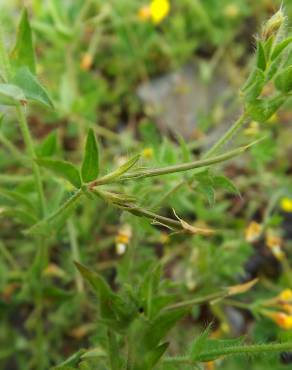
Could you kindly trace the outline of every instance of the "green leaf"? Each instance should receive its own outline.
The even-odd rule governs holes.
[[[257,99],[250,103],[246,105],[246,110],[250,117],[256,121],[260,122],[264,122],[268,120],[280,107],[285,101],[286,97],[282,95],[279,95],[269,99]]]
[[[38,156],[41,157],[50,157],[56,154],[57,153],[58,145],[58,137],[57,132],[58,131],[54,130],[53,131],[46,136],[46,137],[41,143],[36,150]]]
[[[35,211],[34,205],[33,204],[29,199],[27,196],[20,192],[13,190],[1,189],[0,187],[0,198],[1,200],[1,196],[11,201],[15,205],[20,205],[24,206],[27,210],[34,211]]]
[[[284,93],[290,93],[288,92],[292,91],[292,65],[290,65],[278,74],[275,78],[275,86],[277,89],[278,90]]]
[[[136,164],[140,157],[140,154],[134,156],[133,157],[121,166],[112,172],[107,175],[104,176],[98,180],[98,184],[104,184],[110,182],[115,179],[119,178],[121,176],[134,166]]]
[[[29,226],[34,224],[37,220],[36,216],[30,211],[28,211],[19,207],[17,209],[14,205],[14,207],[5,207],[1,210],[1,214],[12,218],[17,220],[17,221],[21,223]]]
[[[98,146],[96,138],[94,131],[90,128],[88,132],[85,149],[84,157],[81,170],[82,178],[84,182],[89,182],[94,180],[98,177],[99,171],[99,153]]]
[[[207,199],[211,208],[214,204],[215,200],[215,193],[213,185],[213,180],[209,170],[206,170],[199,174],[196,174],[195,178],[198,183],[199,183],[197,187],[196,186],[196,190],[204,195]]]
[[[56,210],[50,215],[44,219],[36,223],[31,227],[29,229],[25,230],[25,234],[32,235],[39,235],[46,236],[50,235],[54,232],[58,231],[71,214],[75,208],[78,203],[79,198],[82,196],[81,190],[77,191],[71,196]]]
[[[264,86],[265,82],[265,75],[263,71],[261,69],[257,68],[258,69],[255,69],[252,75],[252,81],[242,89],[242,90],[244,94],[245,101],[247,102],[251,101],[251,102],[259,96]]]
[[[75,369],[75,367],[71,367],[78,365],[79,361],[80,361],[82,356],[86,351],[85,349],[80,349],[75,353],[69,357],[69,358],[59,365],[55,366],[52,370],[64,370]]]
[[[257,68],[258,68],[263,71],[266,69],[266,60],[265,51],[263,45],[264,44],[260,41],[258,41],[257,44],[257,60],[256,65],[257,63]]]
[[[115,294],[107,283],[102,276],[90,270],[85,266],[75,261],[74,263],[84,279],[88,281],[96,293],[99,299],[100,309],[101,313],[101,317],[105,319],[115,319],[115,314],[113,310],[113,300],[116,295]]]
[[[13,66],[18,68],[22,66],[26,66],[34,75],[36,73],[35,56],[33,44],[31,28],[29,23],[28,14],[26,9],[24,9],[21,16],[20,22],[18,27],[18,31],[16,39],[16,43],[11,53],[10,58]]]
[[[199,355],[203,350],[206,346],[207,341],[211,331],[212,324],[209,324],[207,328],[199,335],[191,345],[190,350],[190,357],[192,358]]]
[[[274,60],[285,50],[287,46],[289,46],[292,41],[292,36],[289,37],[285,39],[277,45],[275,47],[271,56],[271,60],[273,61]]]
[[[149,351],[153,350],[166,335],[173,326],[181,319],[187,314],[188,310],[184,308],[183,309],[179,309],[171,310],[163,312],[156,316],[156,317],[142,335],[141,341],[141,345],[146,350],[144,351]]]
[[[48,107],[53,108],[53,103],[46,90],[39,81],[36,76],[32,74],[28,67],[20,67],[16,72],[12,80],[13,84],[14,84],[21,88],[24,94],[26,99],[40,103]]]
[[[140,293],[143,306],[145,306],[145,311],[148,318],[152,318],[153,310],[154,309],[152,309],[156,294],[157,294],[159,285],[161,280],[161,272],[162,274],[161,268],[162,270],[161,264],[154,264],[156,265],[149,269],[143,278],[143,280],[139,290]]]
[[[213,176],[213,182],[215,187],[219,187],[225,189],[231,193],[238,194],[238,195],[240,194],[238,189],[234,183],[227,177],[222,175],[218,176]]]
[[[199,351],[192,349],[191,356],[192,361],[200,361],[204,362],[213,361],[218,358],[222,356],[223,352],[225,354],[229,347],[233,349],[237,347],[239,348],[242,346],[243,338],[239,337],[234,339],[210,339],[206,338],[202,343],[201,341],[201,346]]]
[[[158,362],[163,355],[167,349],[169,345],[167,342],[160,345],[152,351],[148,353],[145,357],[145,370],[152,370],[154,367]]]
[[[74,186],[77,188],[81,188],[81,180],[79,172],[77,168],[71,163],[66,161],[50,159],[51,158],[40,158],[35,161],[41,166],[45,168],[50,170],[58,176],[63,178],[67,180]]]
[[[275,39],[274,36],[270,36],[264,43],[263,41],[263,47],[265,52],[266,62],[267,65],[270,60],[272,51],[272,47],[273,49]]]
[[[22,89],[12,84],[0,84],[0,104],[3,105],[18,105],[22,102],[26,102],[26,98]]]
[[[176,136],[181,149],[183,162],[187,162],[191,161],[191,151],[188,147],[187,142],[186,144],[185,140],[181,134],[177,133],[176,132]]]
[[[144,144],[156,147],[161,143],[161,137],[156,125],[152,122],[147,120],[140,122],[138,129]]]

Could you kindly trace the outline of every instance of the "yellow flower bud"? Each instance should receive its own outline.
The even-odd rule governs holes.
[[[150,6],[148,5],[144,6],[143,6],[139,9],[138,14],[138,16],[141,21],[143,21],[147,20],[151,18],[151,13]]]
[[[132,231],[130,225],[125,225],[121,227],[117,234],[115,239],[116,249],[116,253],[119,255],[121,255],[125,253],[127,245],[128,244],[130,240],[132,235]]]
[[[263,40],[267,40],[272,36],[277,36],[277,34],[281,27],[285,22],[285,16],[282,9],[280,7],[279,11],[274,14],[264,25],[262,31],[262,35],[261,35]]]
[[[276,247],[281,247],[281,246],[283,242],[282,238],[281,238],[278,236],[273,235],[269,234],[267,234],[266,237],[266,245],[271,249],[275,248]]]
[[[292,315],[287,315],[286,313],[280,312],[269,312],[271,313],[266,313],[266,316],[270,317],[278,326],[282,328],[287,330],[291,330],[292,328]]]
[[[250,242],[254,242],[255,241],[260,237],[262,229],[262,226],[258,223],[252,220],[245,230],[245,237],[246,241]]]
[[[92,65],[93,60],[92,56],[88,53],[85,53],[82,58],[81,60],[80,67],[82,70],[87,71],[89,70]]]

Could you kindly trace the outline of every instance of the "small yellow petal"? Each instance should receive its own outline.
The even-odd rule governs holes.
[[[259,131],[259,126],[258,122],[254,121],[252,121],[248,127],[244,130],[244,134],[248,136],[253,136],[259,133],[260,129]]]
[[[143,6],[139,9],[138,14],[138,18],[143,21],[147,20],[151,18],[151,10],[149,5],[145,5],[147,6]]]
[[[281,247],[283,241],[281,237],[269,234],[267,235],[266,236],[266,245],[271,249],[275,248],[276,247]]]
[[[150,5],[151,18],[153,23],[155,24],[159,24],[168,14],[170,10],[170,4],[168,0],[153,0]]]
[[[286,197],[282,199],[280,205],[283,211],[284,210],[286,212],[292,212],[292,199]]]
[[[82,70],[87,71],[89,70],[92,65],[93,60],[92,56],[88,53],[85,53],[82,58],[81,60],[80,67]]]
[[[236,18],[239,14],[239,7],[236,5],[234,4],[231,4],[227,5],[224,9],[224,14],[226,17],[231,19],[232,18]]]
[[[250,242],[254,242],[255,241],[260,237],[262,229],[262,226],[258,223],[252,220],[245,230],[245,237],[246,241]]]
[[[290,289],[286,289],[284,290],[279,294],[278,298],[281,300],[285,301],[289,301],[291,300],[292,302],[292,290]]]
[[[280,312],[268,312],[270,313],[265,313],[266,316],[271,318],[278,326],[284,329],[288,330],[292,329],[292,315],[287,315],[286,313]]]
[[[153,157],[153,148],[147,147],[149,148],[145,148],[142,152],[142,156],[147,159],[152,159]]]

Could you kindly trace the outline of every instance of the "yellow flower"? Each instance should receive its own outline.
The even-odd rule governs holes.
[[[259,126],[258,122],[254,121],[252,121],[248,127],[244,130],[244,134],[248,136],[253,136],[259,133]]]
[[[167,233],[163,232],[161,232],[159,239],[159,241],[163,244],[167,244],[169,241],[169,237]]]
[[[116,247],[116,253],[119,255],[121,255],[125,253],[127,245],[129,242],[131,238],[132,234],[132,230],[130,226],[129,225],[125,225],[121,227],[121,228],[118,232],[115,239]]]
[[[214,370],[215,368],[215,362],[213,361],[209,361],[204,364],[205,368],[205,370]]]
[[[138,14],[139,19],[143,21],[147,20],[151,18],[151,13],[150,6],[148,5],[144,6],[143,6],[139,9]]]
[[[152,159],[153,157],[153,148],[149,147],[145,148],[142,152],[142,156],[147,159]]]
[[[151,14],[151,18],[154,24],[159,24],[168,14],[170,10],[170,4],[168,0],[153,0],[150,5]]]
[[[237,5],[233,4],[231,4],[227,5],[224,9],[224,13],[227,18],[236,18],[239,14],[239,9]]]
[[[66,274],[64,270],[63,270],[57,265],[53,263],[51,263],[43,270],[43,274],[44,276],[53,277],[62,278],[66,276]]]
[[[142,6],[138,12],[138,17],[142,20],[146,20],[151,19],[154,24],[158,24],[162,22],[163,20],[168,14],[170,10],[170,5],[169,0],[152,0],[150,4],[147,6]]]
[[[285,254],[282,250],[281,247],[283,243],[283,239],[278,236],[267,233],[266,238],[266,245],[277,259],[277,260],[281,261],[285,258]]]
[[[245,230],[245,237],[246,241],[251,242],[253,242],[257,240],[260,236],[262,230],[262,226],[258,223],[252,220]]]
[[[290,289],[286,289],[282,291],[278,296],[278,298],[282,301],[289,302],[287,301],[292,301],[292,290]]]
[[[281,247],[282,243],[283,243],[282,238],[279,237],[271,234],[267,234],[266,237],[266,245],[271,249],[279,247]]]
[[[270,313],[266,313],[266,316],[270,317],[278,326],[282,328],[287,330],[291,330],[292,328],[292,315],[287,315],[286,313],[280,312],[268,312]]]
[[[283,304],[282,307],[283,310],[290,315],[292,315],[292,305],[290,304]]]
[[[85,53],[82,58],[81,60],[80,67],[82,70],[87,71],[91,68],[93,60],[92,56],[88,53]]]
[[[282,199],[280,205],[283,211],[284,210],[286,212],[292,212],[292,199],[290,198],[286,197]]]

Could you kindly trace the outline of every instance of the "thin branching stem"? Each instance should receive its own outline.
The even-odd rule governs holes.
[[[244,345],[236,345],[232,347],[228,347],[206,351],[198,355],[197,358],[192,358],[188,356],[174,357],[165,358],[164,362],[168,363],[179,364],[187,364],[191,365],[195,364],[199,362],[203,362],[208,361],[213,358],[217,358],[223,356],[232,355],[245,354],[254,355],[262,353],[270,353],[277,352],[288,351],[292,349],[292,342],[287,342],[285,343],[272,343],[266,344]]]

